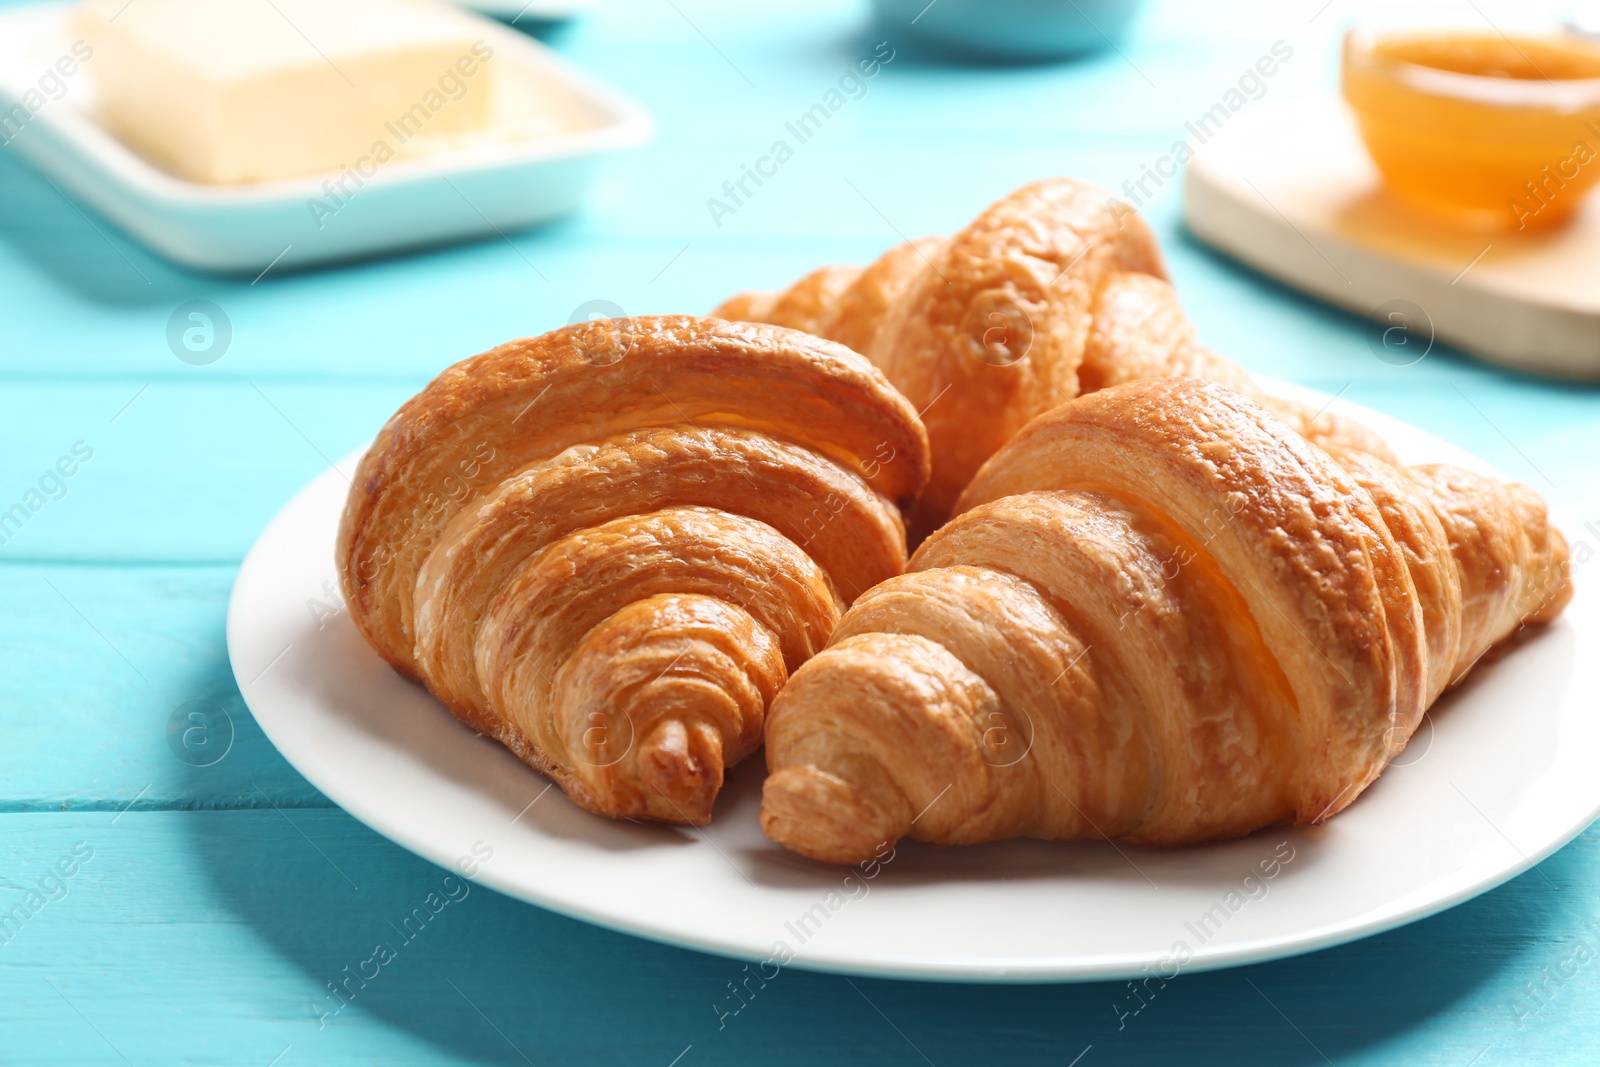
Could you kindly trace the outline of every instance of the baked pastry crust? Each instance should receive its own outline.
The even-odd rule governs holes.
[[[933,477],[910,520],[914,544],[948,518],[959,495],[983,463],[1034,417],[1063,401],[1125,381],[1185,374],[1219,381],[1260,400],[1313,440],[1343,443],[1389,456],[1381,440],[1355,423],[1265,395],[1241,368],[1201,346],[1169,283],[1155,237],[1135,211],[1096,186],[1059,177],[1026,185],[990,206],[962,231],[947,239],[929,237],[897,246],[867,268],[831,266],[812,272],[779,294],[745,293],[731,298],[712,313],[717,317],[789,325],[845,344],[869,357],[920,410],[933,446]]]
[[[1398,467],[1359,449],[1322,450],[1248,398],[1199,378],[1163,378],[1116,385],[1061,406],[1029,425],[987,463],[960,498],[959,515],[920,546],[907,571],[858,599],[823,650],[792,678],[769,714],[762,826],[772,839],[825,861],[856,862],[901,836],[954,845],[1022,836],[1056,839],[1106,837],[1169,845],[1237,836],[1279,821],[1320,822],[1348,806],[1406,744],[1428,706],[1489,650],[1525,625],[1551,621],[1571,598],[1566,543],[1534,491],[1447,466]]]
[[[792,671],[824,644],[845,605],[866,588],[903,570],[906,549],[900,509],[913,501],[929,473],[927,439],[913,409],[865,359],[841,346],[789,329],[680,316],[593,321],[502,346],[448,369],[389,420],[358,468],[340,527],[337,557],[350,615],[365,638],[398,671],[424,683],[460,720],[498,739],[587,808],[609,816],[707,822],[725,769],[757,748],[768,703]]]

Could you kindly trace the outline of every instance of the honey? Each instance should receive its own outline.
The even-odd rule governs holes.
[[[1552,227],[1568,219],[1600,177],[1600,46],[1577,36],[1521,37],[1471,33],[1395,33],[1381,35],[1358,29],[1346,35],[1341,84],[1369,153],[1390,192],[1412,207],[1456,227],[1488,231],[1528,231]]]

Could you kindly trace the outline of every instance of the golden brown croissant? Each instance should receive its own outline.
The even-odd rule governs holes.
[[[1352,802],[1408,740],[1428,705],[1487,650],[1525,624],[1553,620],[1570,597],[1566,543],[1535,492],[1447,466],[1396,467],[1359,450],[1322,451],[1249,399],[1199,379],[1169,378],[1123,384],[1063,405],[1028,426],[989,461],[960,499],[961,514],[921,545],[906,572],[857,599],[825,649],[791,678],[769,714],[762,824],[768,836],[801,854],[854,863],[902,836],[954,845],[1023,836],[1051,839],[1102,837],[1168,845],[1234,836],[1283,820],[1320,821]]]
[[[933,477],[910,519],[914,543],[947,519],[959,494],[986,459],[1035,416],[1075,396],[1126,381],[1159,376],[1190,375],[1220,381],[1265,403],[1311,439],[1339,442],[1389,457],[1383,442],[1358,425],[1261,393],[1243,369],[1201,347],[1166,277],[1156,239],[1137,214],[1101,188],[1068,179],[1050,179],[1025,186],[987,208],[974,222],[949,240],[929,238],[896,246],[868,268],[832,266],[811,273],[780,294],[747,293],[731,298],[712,313],[717,317],[789,326],[843,343],[870,358],[920,410],[933,448]]]
[[[787,676],[826,641],[843,608],[864,589],[903,570],[906,551],[901,515],[927,479],[927,439],[913,409],[864,358],[838,345],[783,328],[674,316],[591,322],[511,343],[451,367],[389,420],[356,472],[340,529],[337,556],[351,617],[371,645],[400,672],[420,680],[465,723],[497,738],[594,812],[703,824],[729,767],[759,746],[766,707]]]

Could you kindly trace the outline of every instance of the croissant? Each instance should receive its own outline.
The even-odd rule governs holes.
[[[1028,184],[995,203],[949,240],[929,238],[898,245],[865,269],[832,265],[811,273],[782,293],[743,293],[714,310],[715,317],[785,325],[837,341],[869,357],[920,410],[933,450],[933,478],[909,519],[914,543],[947,519],[958,496],[985,460],[1035,416],[1068,399],[1125,381],[1184,374],[1217,380],[1262,401],[1310,438],[1347,444],[1392,459],[1382,441],[1358,425],[1262,393],[1243,369],[1200,346],[1166,276],[1156,239],[1137,214],[1102,188],[1060,177]]]
[[[823,861],[858,862],[901,836],[953,845],[1009,838],[1112,838],[1166,846],[1236,836],[1279,821],[1321,822],[1351,803],[1405,744],[1433,699],[1521,625],[1552,621],[1570,598],[1566,543],[1535,492],[1449,466],[1398,467],[1357,449],[1321,450],[1248,398],[1196,378],[1129,382],[1065,404],[1028,426],[990,460],[960,499],[961,514],[920,546],[906,572],[857,599],[823,650],[793,676],[769,712],[761,824],[771,839]]]
[[[767,706],[788,675],[824,644],[844,607],[864,589],[902,571],[907,557],[902,515],[929,475],[928,443],[914,410],[864,358],[838,345],[782,328],[673,316],[590,322],[499,347],[448,369],[390,419],[358,466],[341,523],[336,555],[350,615],[366,640],[398,671],[425,684],[456,716],[555,780],[578,804],[603,815],[699,824],[708,821],[725,769],[758,748]]]

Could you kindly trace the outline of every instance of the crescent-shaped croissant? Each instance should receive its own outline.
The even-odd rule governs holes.
[[[745,293],[731,298],[713,312],[717,317],[789,326],[843,343],[870,358],[921,411],[933,449],[933,478],[909,520],[914,543],[948,518],[957,498],[984,461],[1034,417],[1068,399],[1119,383],[1157,376],[1188,375],[1219,381],[1271,407],[1306,436],[1389,455],[1382,442],[1359,425],[1263,394],[1243,369],[1201,346],[1166,277],[1157,240],[1134,210],[1094,185],[1058,178],[1032,183],[999,200],[950,239],[929,238],[898,245],[866,269],[833,265],[811,273],[781,293]]]
[[[1566,543],[1534,491],[1447,466],[1398,467],[1359,450],[1324,451],[1246,397],[1201,379],[1171,378],[1128,383],[1065,404],[1031,424],[990,460],[959,501],[962,513],[921,545],[906,572],[857,599],[825,649],[793,676],[769,713],[762,825],[770,838],[813,858],[854,863],[902,836],[955,845],[1023,836],[1051,839],[1110,838],[1169,845],[1236,836],[1279,821],[1319,822],[1351,803],[1404,745],[1433,699],[1521,625],[1552,620],[1570,598]]]
[[[390,419],[358,467],[341,524],[336,556],[351,617],[368,642],[400,672],[423,682],[456,716],[556,780],[578,804],[605,815],[703,824],[729,767],[759,746],[767,706],[792,671],[824,644],[844,607],[863,590],[903,570],[906,550],[902,517],[929,473],[926,437],[914,410],[865,359],[841,346],[788,329],[677,316],[596,321],[501,346],[449,368]]]

